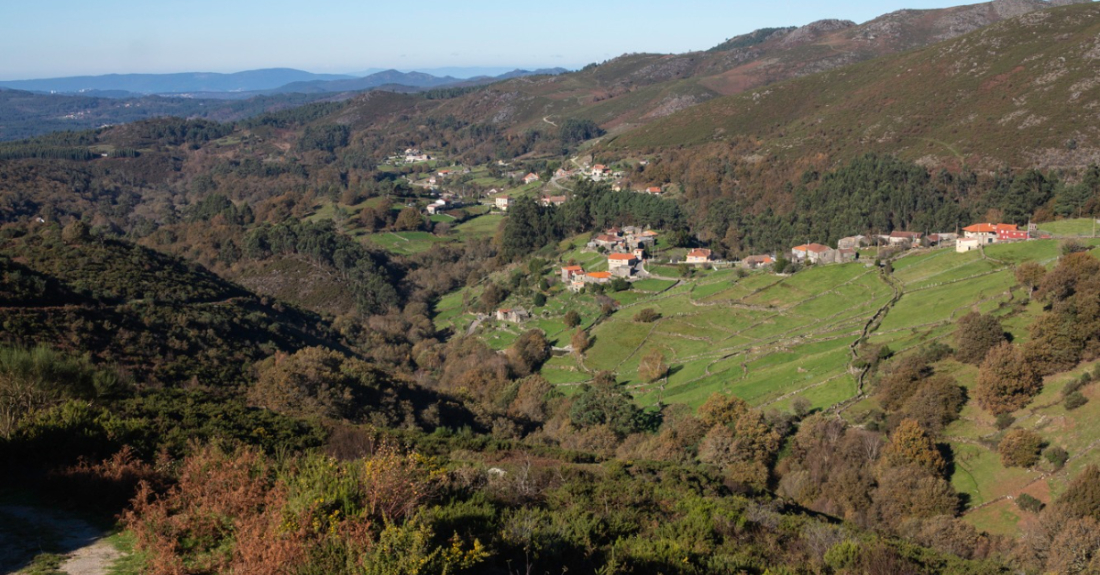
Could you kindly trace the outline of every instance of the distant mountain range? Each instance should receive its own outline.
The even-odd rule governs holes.
[[[82,93],[90,91],[107,92],[129,92],[128,96],[162,94],[180,92],[215,92],[254,91],[270,89],[296,82],[335,80],[348,79],[352,76],[313,73],[289,68],[274,68],[246,71],[228,74],[198,72],[167,74],[113,74],[98,76],[84,76],[0,82],[1,87],[35,92]]]
[[[400,72],[396,70],[375,71],[360,77],[350,75],[318,74],[289,68],[274,68],[233,73],[120,74],[9,81],[0,81],[0,87],[31,92],[59,94],[75,94],[111,98],[126,98],[155,95],[227,99],[244,99],[260,95],[295,93],[309,94],[360,91],[386,86],[402,86],[418,89],[423,89],[468,83],[482,83],[535,74],[559,74],[568,71],[562,68],[529,71],[521,70],[504,71],[494,76],[486,75],[467,76],[466,73],[485,69],[440,69],[454,72],[460,76],[439,76],[421,72]]]

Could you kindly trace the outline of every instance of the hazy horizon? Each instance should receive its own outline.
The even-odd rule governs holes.
[[[3,3],[0,12],[0,52],[20,55],[0,60],[0,81],[112,74],[153,74],[198,72],[227,73],[266,68],[292,68],[325,74],[349,74],[371,69],[417,70],[464,67],[493,68],[576,68],[631,52],[676,53],[707,49],[731,37],[765,27],[798,26],[829,17],[863,22],[902,8],[926,9],[974,3],[965,1],[923,0],[858,1],[841,5],[811,0],[794,0],[779,9],[756,2],[723,3],[716,0],[701,0],[687,7],[648,0],[594,4],[566,0],[549,11],[544,7],[494,0],[457,4],[426,0],[410,8],[394,4],[368,6],[349,0],[334,0],[305,8],[287,0],[223,2],[196,0],[182,7],[174,3],[133,4],[115,0],[87,3],[70,0],[49,0],[37,3]]]

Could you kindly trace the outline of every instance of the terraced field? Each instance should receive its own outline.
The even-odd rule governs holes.
[[[851,344],[857,340],[867,321],[893,296],[893,289],[881,278],[877,270],[861,264],[818,267],[790,277],[756,274],[741,278],[731,271],[715,272],[704,279],[686,283],[652,297],[639,297],[593,329],[594,345],[585,355],[584,367],[591,371],[612,370],[632,387],[642,405],[660,402],[698,405],[716,391],[730,391],[757,405],[785,404],[798,394],[823,408],[855,395],[855,380],[848,372]],[[661,351],[671,369],[668,380],[649,385],[639,380],[637,373],[639,360],[653,349]],[[632,318],[639,309],[651,307],[659,311],[662,317],[654,323],[637,323]]]

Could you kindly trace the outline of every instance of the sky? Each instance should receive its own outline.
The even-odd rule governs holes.
[[[461,66],[574,68],[633,52],[676,53],[709,48],[730,37],[764,27],[802,25],[822,18],[838,18],[862,22],[901,8],[936,8],[973,2],[966,0],[856,0],[842,3],[818,1],[666,0],[559,0],[552,2],[481,0],[314,0],[307,2],[299,0],[0,0],[0,80],[11,80],[114,73],[223,72],[286,66],[321,73],[348,73],[375,68],[418,69]]]

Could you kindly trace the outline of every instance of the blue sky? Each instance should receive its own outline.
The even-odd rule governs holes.
[[[292,67],[318,72],[344,73],[372,68],[408,69],[459,66],[575,67],[632,52],[680,52],[708,48],[727,38],[762,27],[800,25],[822,18],[842,18],[861,22],[900,8],[931,8],[970,3],[966,0],[902,0],[835,2],[789,0],[784,2],[699,0],[691,1],[618,0],[537,2],[486,0],[314,0],[310,2],[283,0],[0,0],[0,80],[111,73],[153,73],[195,71],[227,72],[266,67]]]

